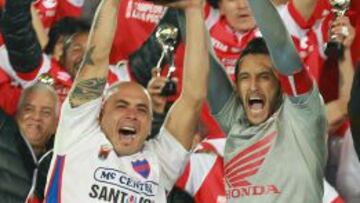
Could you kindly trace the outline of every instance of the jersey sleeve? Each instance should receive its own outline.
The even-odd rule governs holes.
[[[293,135],[292,139],[295,145],[300,149],[304,156],[309,168],[316,171],[316,168],[312,168],[317,165],[320,165],[325,167],[326,161],[325,157],[326,151],[327,125],[327,121],[325,113],[325,105],[316,85],[314,87],[310,93],[299,103],[295,103],[288,98],[285,99],[284,104],[284,117],[285,121],[290,123],[292,133],[288,133]]]
[[[91,101],[74,108],[70,107],[69,98],[67,98],[64,103],[63,103],[57,130],[55,137],[54,152],[59,155],[63,155],[66,151],[76,143],[78,143],[82,139],[88,138],[86,135],[94,135],[94,132],[101,131],[99,125],[98,120],[98,116],[101,109],[101,105],[102,99],[100,98]]]
[[[244,115],[243,113],[242,106],[240,100],[234,91],[224,106],[218,113],[214,115],[215,119],[217,120],[224,133],[226,134],[230,131],[231,127],[240,117]]]
[[[298,72],[294,73],[290,75],[286,75],[279,73],[278,72],[278,77],[280,81],[283,90],[285,94],[286,94],[290,97],[296,97],[304,95],[310,92],[313,88],[313,81],[306,68],[304,67]]]
[[[147,146],[150,150],[154,151],[159,159],[159,164],[161,169],[160,176],[160,182],[164,187],[168,191],[170,191],[178,178],[182,172],[189,158],[189,153],[164,127],[162,127],[158,136],[155,138],[148,141]]]

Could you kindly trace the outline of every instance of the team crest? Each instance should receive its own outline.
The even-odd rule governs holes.
[[[147,160],[145,159],[141,160],[132,161],[131,163],[134,170],[143,177],[145,178],[149,178],[148,177],[150,173],[150,166]]]

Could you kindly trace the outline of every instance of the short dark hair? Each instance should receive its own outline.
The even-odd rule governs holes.
[[[65,17],[56,23],[52,26],[49,32],[49,41],[45,48],[45,53],[48,54],[52,54],[54,50],[55,46],[61,36],[65,38],[73,36],[76,33],[88,33],[90,30],[90,25],[85,22],[82,21],[72,17]]]
[[[235,68],[235,80],[237,83],[238,79],[238,74],[240,70],[239,69],[241,61],[245,56],[252,54],[259,54],[270,55],[269,51],[267,47],[264,39],[260,37],[257,37],[250,41],[243,51],[242,52],[236,63]]]
[[[219,2],[222,0],[207,0],[207,1],[210,5],[212,7],[218,9],[219,7]]]

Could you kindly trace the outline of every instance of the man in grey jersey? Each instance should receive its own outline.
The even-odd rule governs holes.
[[[216,66],[211,67],[208,99],[213,113],[228,136],[225,149],[224,165],[226,186],[226,194],[228,202],[274,202],[279,203],[286,202],[320,202],[323,194],[323,171],[326,161],[326,147],[325,143],[326,125],[326,118],[324,112],[324,105],[317,88],[308,75],[276,10],[269,0],[250,0],[249,4],[266,42],[267,47],[262,39],[254,39],[243,52],[236,67],[236,86],[234,90],[222,69]]]

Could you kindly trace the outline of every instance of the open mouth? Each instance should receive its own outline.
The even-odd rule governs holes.
[[[254,111],[258,112],[256,111],[261,111],[264,107],[265,102],[263,101],[265,100],[258,96],[251,96],[248,100],[248,105],[250,109],[250,110]]]
[[[137,131],[135,128],[131,127],[121,127],[119,130],[119,134],[125,136],[133,136],[131,137],[136,136],[134,135],[138,132]]]

